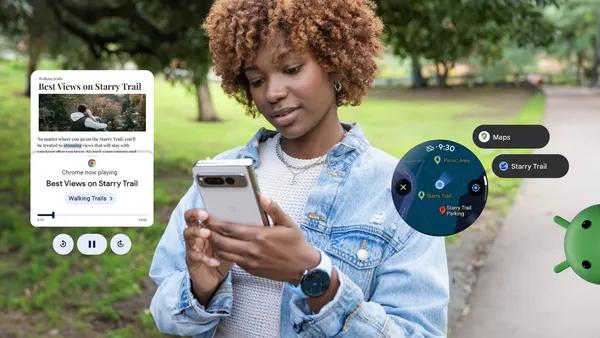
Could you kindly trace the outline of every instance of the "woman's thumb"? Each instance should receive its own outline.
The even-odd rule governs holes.
[[[274,225],[289,225],[287,221],[287,216],[281,209],[277,203],[265,195],[260,194],[260,199],[261,205],[264,211],[270,216],[273,221]]]

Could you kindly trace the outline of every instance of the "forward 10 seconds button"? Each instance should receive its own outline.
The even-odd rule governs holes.
[[[111,240],[110,245],[111,249],[115,254],[122,255],[126,254],[131,248],[131,241],[127,235],[123,234],[116,234]]]

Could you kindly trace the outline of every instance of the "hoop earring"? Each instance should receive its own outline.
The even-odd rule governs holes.
[[[342,88],[342,86],[340,82],[338,81],[337,80],[334,84],[334,88],[336,92],[340,92]]]

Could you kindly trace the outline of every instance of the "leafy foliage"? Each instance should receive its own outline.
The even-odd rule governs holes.
[[[598,66],[600,66],[600,41],[598,40],[600,36],[600,0],[571,0],[569,1],[564,1],[559,9],[547,12],[547,16],[556,23],[558,29],[558,33],[554,42],[548,50],[551,54],[556,56],[571,63],[572,71],[579,73],[584,73],[579,75],[597,80],[598,76]]]
[[[391,45],[394,53],[400,57],[421,56],[445,67],[445,76],[458,60],[477,54],[483,63],[489,63],[501,57],[505,39],[509,39],[520,47],[529,45],[546,46],[552,42],[554,25],[544,17],[542,7],[556,5],[555,0],[519,1],[502,1],[464,0],[455,1],[437,0],[411,1],[377,0],[379,13],[386,24],[385,41]]]
[[[117,58],[132,59],[139,67],[156,72],[162,72],[176,61],[178,67],[187,69],[186,77],[173,78],[180,81],[187,80],[196,85],[204,82],[210,66],[210,55],[208,51],[206,38],[201,26],[203,20],[212,4],[212,1],[181,0],[177,1],[145,0],[121,0],[88,2],[69,0],[57,0],[48,2],[58,22],[68,31],[84,40],[96,59]]]

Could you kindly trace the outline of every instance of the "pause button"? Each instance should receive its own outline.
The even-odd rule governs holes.
[[[77,247],[79,251],[83,254],[88,255],[98,255],[103,253],[107,248],[107,241],[102,235],[98,234],[85,234],[80,236],[77,242]]]

